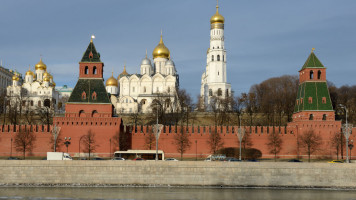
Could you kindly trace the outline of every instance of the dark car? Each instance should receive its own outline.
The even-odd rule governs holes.
[[[136,158],[132,160],[136,161],[145,161],[145,159],[141,158]]]
[[[97,157],[95,158],[90,159],[92,160],[105,160],[103,158]]]
[[[288,162],[303,162],[297,159],[290,159],[292,160],[288,160]]]
[[[227,162],[240,162],[242,161],[238,159],[233,157],[227,157],[222,161]]]
[[[256,159],[249,159],[248,162],[260,162]]]
[[[20,158],[14,157],[8,157],[7,160],[22,160]]]

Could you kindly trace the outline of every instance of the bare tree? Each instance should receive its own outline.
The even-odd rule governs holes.
[[[269,134],[268,138],[268,142],[266,144],[268,147],[270,153],[273,154],[274,154],[274,159],[276,163],[277,155],[281,150],[282,148],[283,141],[279,133],[275,133],[277,132],[274,130]]]
[[[217,127],[215,127],[214,130],[212,130],[209,136],[209,138],[207,142],[210,148],[211,153],[215,154],[217,153],[219,149],[223,148],[224,144],[223,140],[220,134],[218,133],[217,132]]]
[[[155,134],[151,131],[153,130],[149,130],[146,134],[145,139],[145,143],[148,149],[151,150],[152,150],[152,149],[154,146],[156,141],[155,136]]]
[[[301,146],[305,149],[305,150],[308,155],[308,162],[310,162],[310,158],[313,153],[318,150],[322,143],[322,139],[320,135],[316,134],[314,130],[312,129],[306,131],[299,137]]]
[[[336,156],[337,154],[337,159],[339,159],[339,153],[341,149],[342,144],[344,144],[344,139],[346,138],[344,138],[342,133],[340,132],[335,132],[331,139],[331,144],[332,146],[335,150]]]
[[[21,129],[15,134],[14,143],[14,144],[16,151],[23,152],[23,159],[25,159],[26,152],[30,152],[33,150],[35,141],[36,141],[36,135],[28,129]]]
[[[183,160],[183,155],[191,146],[191,142],[189,138],[189,134],[188,134],[185,129],[184,131],[181,127],[181,131],[180,131],[174,135],[174,139],[173,143],[176,147],[177,151],[181,154],[181,160]]]
[[[253,144],[253,141],[252,143],[250,132],[246,131],[246,132],[241,142],[243,153],[243,159],[245,160],[247,156],[246,153],[247,155],[247,149],[251,148]]]
[[[100,146],[96,143],[95,134],[90,129],[85,136],[81,139],[83,140],[81,141],[84,146],[84,152],[87,153],[88,153],[89,161],[91,157],[91,153],[95,152],[97,147],[99,147]]]

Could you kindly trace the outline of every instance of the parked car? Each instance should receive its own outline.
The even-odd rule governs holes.
[[[226,162],[240,162],[242,161],[236,158],[231,158],[233,159],[230,159]]]
[[[14,157],[8,157],[7,160],[22,160],[20,158]]]
[[[92,158],[91,160],[103,160],[105,159],[98,157],[94,157],[96,158]]]
[[[248,159],[250,160],[246,160],[249,162],[260,162],[256,159]]]
[[[288,162],[303,162],[297,159],[290,159],[292,160],[288,160]]]
[[[341,160],[331,160],[333,161],[329,161],[328,163],[345,163]]]
[[[145,159],[141,158],[136,158],[132,160],[136,161],[145,161]]]
[[[164,161],[179,161],[177,159],[173,158],[168,158]]]
[[[121,161],[126,160],[124,158],[120,157],[115,157],[111,160],[123,160]]]

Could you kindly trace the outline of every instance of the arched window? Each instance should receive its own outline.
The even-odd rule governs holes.
[[[319,69],[318,74],[318,79],[321,79],[321,71]]]
[[[34,103],[33,100],[31,100],[30,104],[32,107]]]
[[[83,91],[81,96],[83,100],[86,99],[86,95],[85,91]]]
[[[218,90],[218,96],[222,96],[222,91],[220,87]]]
[[[322,120],[326,120],[326,114],[323,114],[323,116]]]
[[[311,69],[310,74],[310,79],[313,79],[313,71]]]
[[[309,116],[309,120],[313,120],[313,114],[310,114]]]
[[[79,117],[85,117],[85,113],[84,110],[80,110],[79,113]]]
[[[97,74],[97,69],[95,65],[93,68],[93,74]]]
[[[92,113],[92,117],[98,117],[99,115],[99,113],[95,110],[93,110]]]
[[[214,55],[212,55],[212,59],[210,60],[214,61]]]
[[[44,106],[50,108],[51,106],[50,100],[49,99],[45,99],[44,102]]]
[[[212,96],[212,89],[209,89],[209,96]]]
[[[85,74],[89,74],[89,71],[88,66],[85,66]]]
[[[144,86],[144,91],[142,92],[146,93],[146,86]]]
[[[220,61],[220,55],[217,55],[217,61]]]
[[[95,100],[97,99],[97,93],[94,91],[92,94],[92,99]]]

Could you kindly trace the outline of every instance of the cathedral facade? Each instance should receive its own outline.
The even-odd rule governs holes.
[[[12,85],[7,87],[7,96],[8,104],[20,106],[24,109],[33,111],[37,109],[45,106],[51,108],[56,109],[59,97],[59,95],[55,88],[56,85],[51,74],[47,72],[47,66],[43,62],[41,58],[40,60],[35,66],[35,74],[30,68],[26,73],[23,81],[22,78],[17,72],[12,78]]]
[[[141,62],[139,74],[130,74],[127,72],[125,66],[122,73],[116,78],[112,75],[106,82],[106,91],[111,94],[111,101],[115,107],[116,113],[147,113],[152,111],[152,104],[155,101],[164,102],[165,110],[169,112],[174,110],[176,107],[176,92],[179,85],[179,77],[174,63],[170,57],[170,52],[163,42],[162,34],[159,43],[153,51],[153,62],[148,58],[146,52],[146,57]]]
[[[211,17],[210,22],[211,27],[210,30],[210,46],[207,51],[207,60],[206,70],[203,72],[201,82],[201,89],[200,93],[202,105],[206,110],[211,110],[210,104],[211,102],[211,98],[215,96],[221,98],[226,97],[231,95],[231,84],[227,83],[226,58],[226,51],[224,41],[224,24],[225,20],[223,16],[219,13],[217,4],[216,9],[216,13]]]

